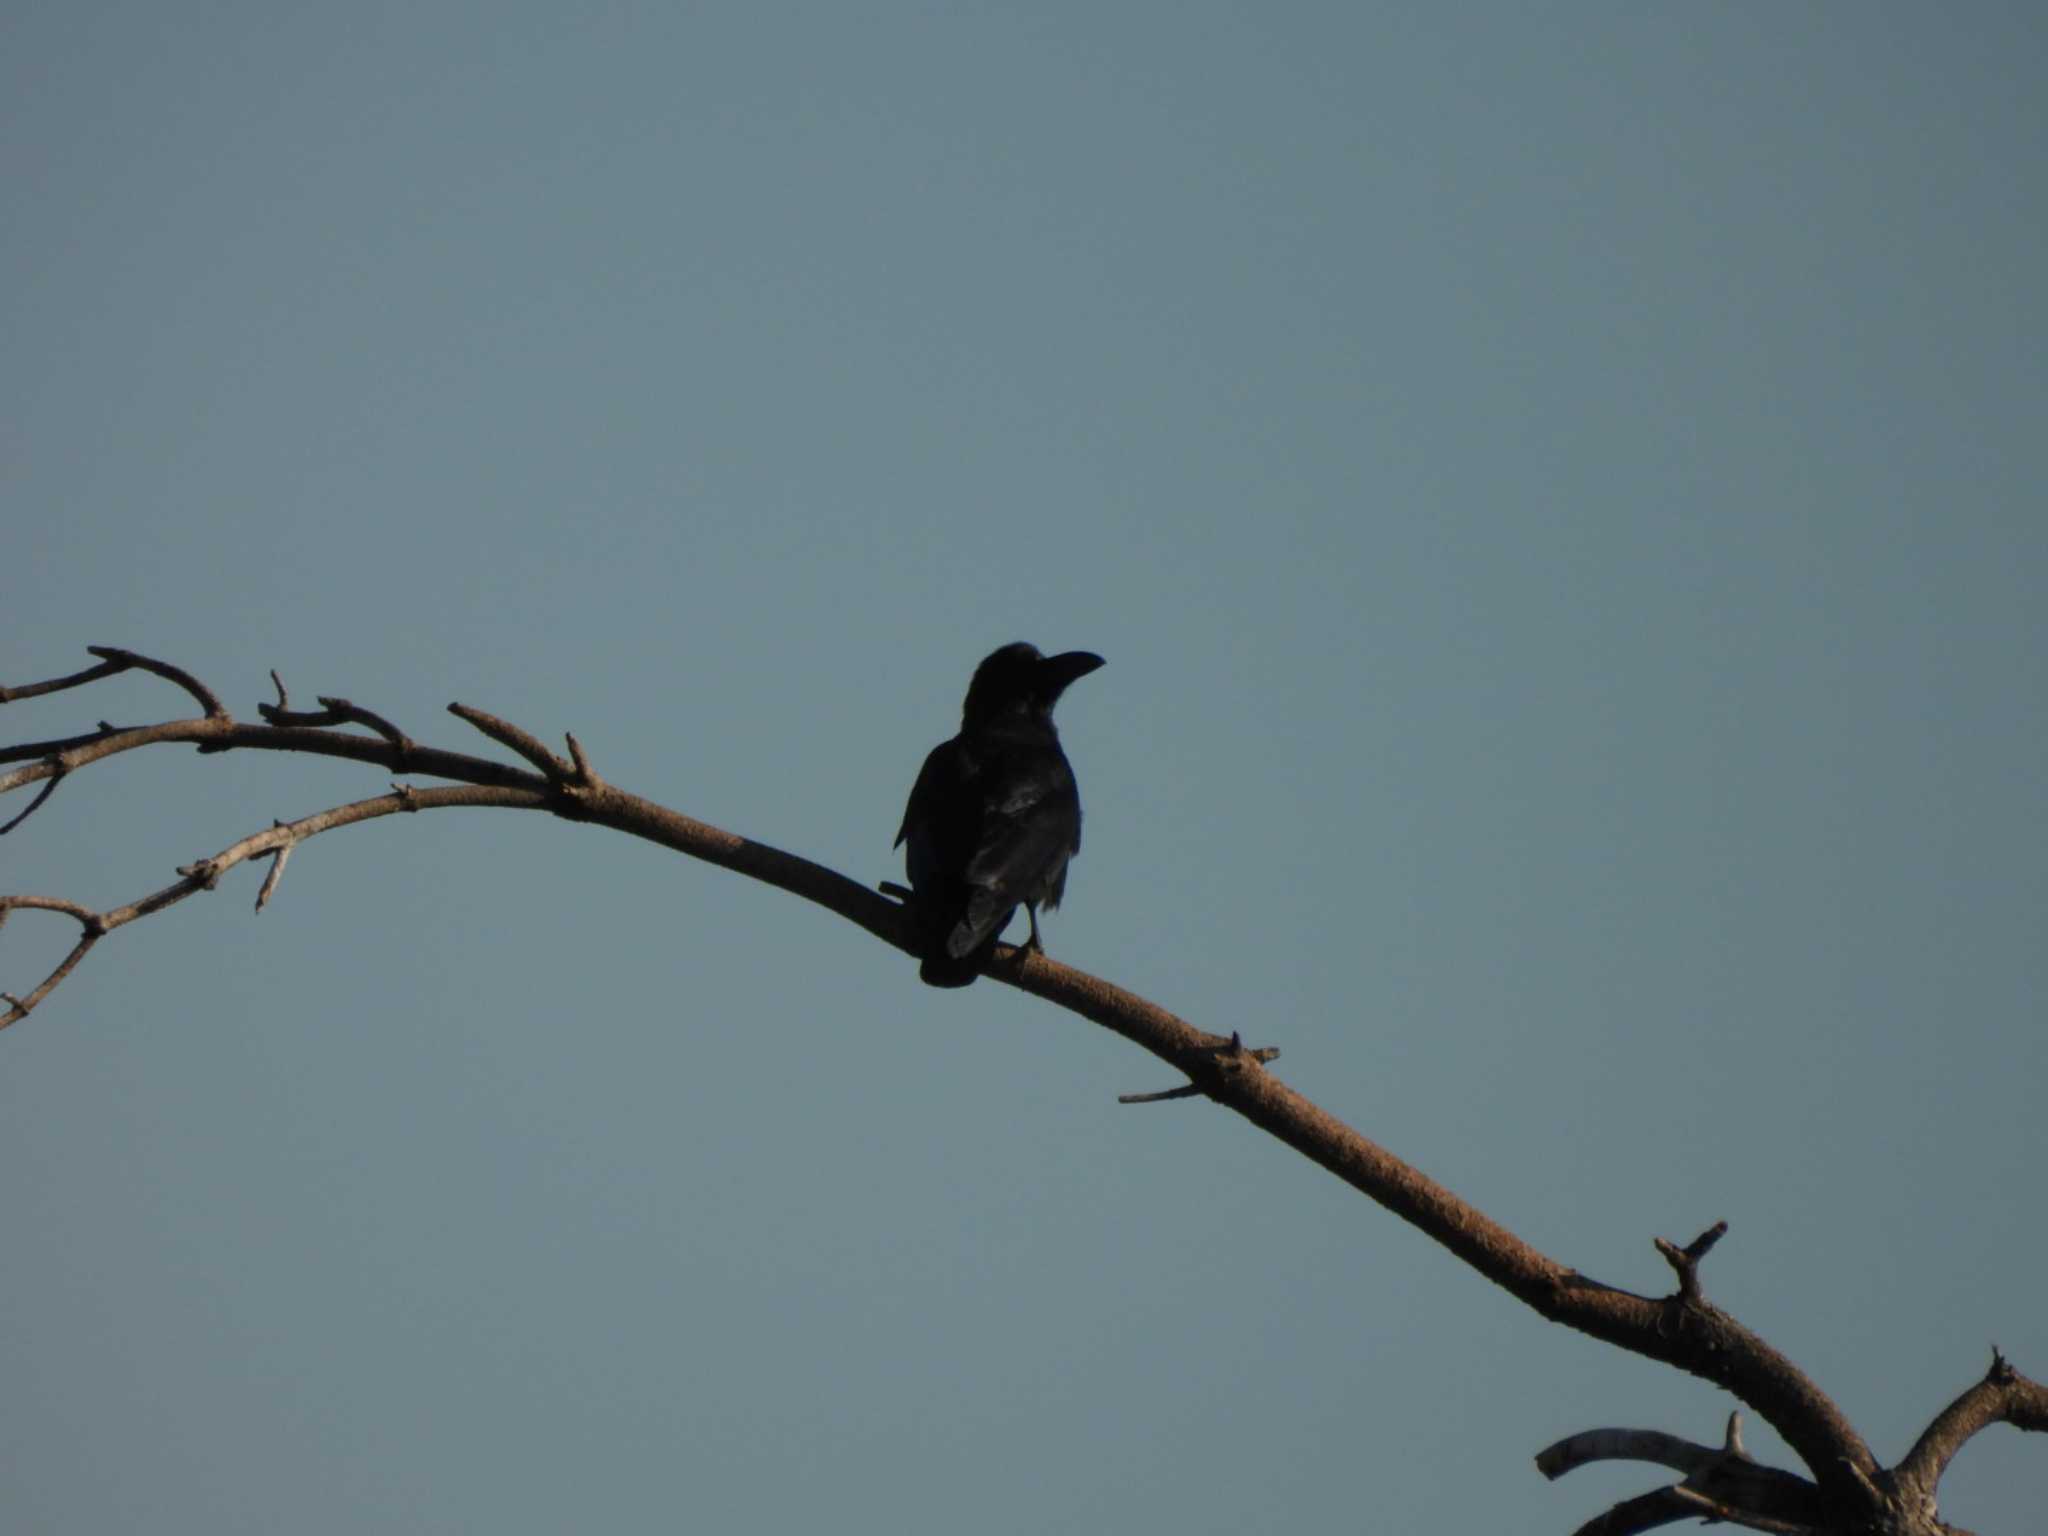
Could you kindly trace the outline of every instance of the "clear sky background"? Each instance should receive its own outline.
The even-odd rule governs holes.
[[[2048,332],[2048,23],[2037,5],[677,4],[14,6],[0,24],[0,680],[52,677],[119,643],[192,667],[250,719],[276,667],[299,700],[346,694],[436,744],[493,751],[442,709],[453,698],[583,741],[613,782],[871,881],[891,878],[902,798],[982,653],[1013,638],[1107,655],[1061,710],[1090,822],[1049,948],[1213,1028],[1282,1047],[1285,1079],[1565,1262],[1636,1291],[1670,1286],[1650,1241],[1730,1220],[1707,1290],[1812,1373],[1890,1461],[2000,1347],[2047,1376]],[[1528,1458],[1565,1432],[1620,1423],[1715,1439],[1727,1395],[1542,1322],[1381,1210],[1211,1105],[1117,1106],[1173,1075],[1117,1039],[997,985],[927,991],[909,960],[792,898],[611,834],[496,810],[393,819],[308,844],[260,918],[256,870],[116,937],[0,1047],[0,1524],[49,1536],[407,1531],[1565,1531],[1660,1474],[1599,1467],[1547,1486]],[[348,764],[162,749],[94,767],[0,845],[0,886],[114,905],[253,830],[385,787]],[[1994,1428],[1965,1449],[1944,1486],[1946,1516],[1989,1533],[2040,1529],[2048,1441]],[[0,713],[11,741],[189,712],[169,686],[137,676]],[[21,917],[0,943],[0,989],[32,986],[73,932]]]

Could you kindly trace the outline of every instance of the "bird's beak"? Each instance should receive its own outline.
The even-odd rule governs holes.
[[[1105,659],[1097,654],[1084,651],[1073,651],[1045,658],[1042,664],[1042,673],[1049,683],[1048,695],[1055,698],[1072,682],[1105,666]]]

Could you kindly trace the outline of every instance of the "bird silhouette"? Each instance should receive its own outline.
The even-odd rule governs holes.
[[[965,987],[980,972],[1019,904],[1025,907],[1031,923],[1029,947],[1042,953],[1037,916],[1039,907],[1055,908],[1063,896],[1069,863],[1081,846],[1082,813],[1076,782],[1052,720],[1053,708],[1069,684],[1105,665],[1102,657],[1082,650],[1047,656],[1019,641],[994,650],[976,669],[965,697],[960,733],[930,751],[911,792],[895,844],[906,845],[906,864],[922,945],[921,980],[938,987]]]

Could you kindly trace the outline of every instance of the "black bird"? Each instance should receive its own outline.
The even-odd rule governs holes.
[[[920,978],[932,986],[965,987],[980,972],[1018,905],[1024,905],[1031,921],[1030,948],[1043,952],[1037,926],[1037,907],[1055,908],[1062,897],[1069,861],[1080,849],[1082,813],[1076,783],[1052,720],[1052,708],[1069,684],[1104,665],[1103,657],[1081,650],[1048,657],[1020,641],[997,649],[978,665],[965,697],[961,732],[929,753],[911,792],[896,845],[905,844],[911,899],[924,942]]]

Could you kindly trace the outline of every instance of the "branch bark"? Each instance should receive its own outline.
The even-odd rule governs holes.
[[[1683,1470],[1687,1482],[1619,1505],[1582,1530],[1622,1532],[1704,1515],[1771,1530],[1936,1531],[1931,1493],[1956,1448],[1989,1422],[2048,1430],[2048,1393],[2003,1362],[1942,1413],[1894,1473],[1885,1470],[1839,1408],[1786,1357],[1703,1296],[1697,1267],[1727,1226],[1712,1226],[1684,1248],[1656,1239],[1679,1283],[1671,1296],[1640,1296],[1592,1279],[1550,1257],[1266,1072],[1277,1050],[1206,1032],[1136,994],[1023,948],[1000,945],[985,974],[1112,1030],[1184,1073],[1184,1087],[1126,1097],[1127,1103],[1203,1095],[1232,1110],[1400,1217],[1549,1320],[1718,1384],[1764,1417],[1804,1461],[1813,1481],[1757,1465],[1742,1452],[1736,1425],[1720,1452],[1648,1431],[1597,1431],[1559,1443],[1538,1460],[1552,1478],[1601,1455],[1623,1454]],[[211,690],[183,670],[124,649],[91,647],[101,665],[48,681],[0,690],[0,703],[52,694],[138,668],[178,685],[201,705],[201,716],[1,749],[0,794],[42,782],[46,786],[9,831],[46,803],[59,780],[112,755],[168,742],[195,745],[203,752],[250,750],[328,755],[455,782],[451,788],[404,787],[254,833],[179,871],[180,881],[104,913],[55,896],[0,896],[0,923],[14,910],[58,911],[82,925],[80,942],[31,994],[12,998],[0,1028],[27,1017],[109,932],[212,887],[235,865],[269,855],[274,861],[256,906],[270,900],[292,848],[315,835],[385,815],[462,805],[535,810],[609,827],[774,886],[822,906],[907,954],[916,952],[914,931],[902,904],[815,862],[710,825],[604,782],[573,735],[565,759],[520,727],[459,703],[450,712],[526,761],[530,769],[419,744],[384,718],[340,698],[321,697],[321,712],[291,712],[282,681],[259,726],[235,721]]]
[[[1992,1362],[1984,1377],[1965,1391],[1935,1418],[1897,1467],[1895,1476],[1904,1494],[1932,1506],[1937,1485],[1952,1458],[1967,1440],[1991,1424],[2004,1422],[2024,1431],[2048,1432],[2048,1388],[2023,1376],[1994,1348]]]

